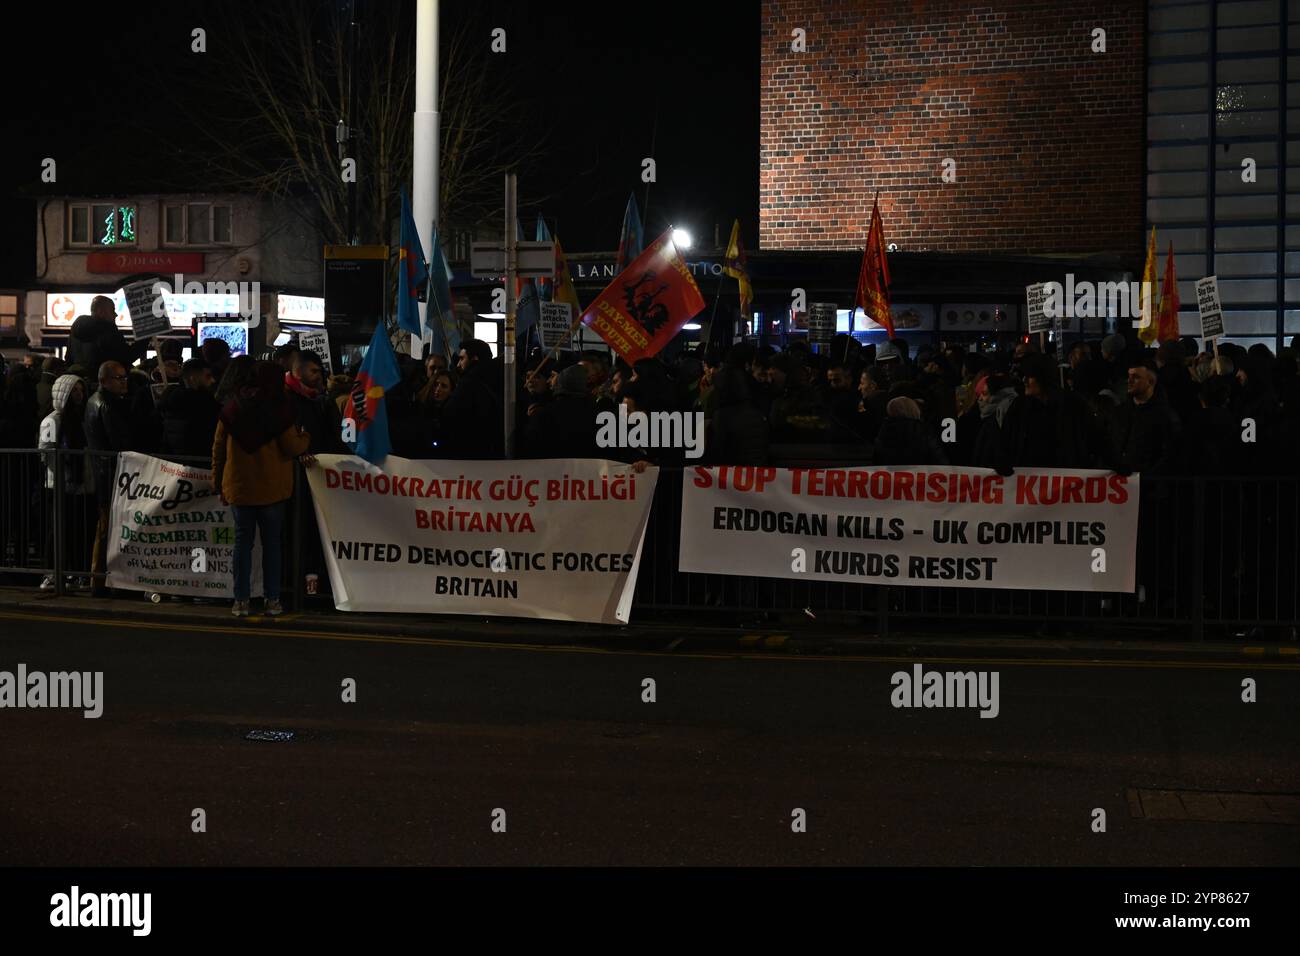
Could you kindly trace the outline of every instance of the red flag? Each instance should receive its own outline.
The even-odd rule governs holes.
[[[630,365],[641,358],[654,356],[675,336],[686,323],[704,308],[704,299],[689,270],[675,248],[669,230],[626,267],[600,294],[582,315],[582,322],[597,333]]]
[[[1157,341],[1162,343],[1168,341],[1178,341],[1180,334],[1180,327],[1178,315],[1180,303],[1175,272],[1174,254],[1171,240],[1169,244],[1165,273],[1163,281],[1157,331]]]
[[[853,309],[862,308],[867,316],[886,329],[889,337],[894,338],[895,332],[889,300],[889,286],[890,282],[886,247],[883,236],[883,227],[877,200],[873,207],[871,221],[858,281]]]

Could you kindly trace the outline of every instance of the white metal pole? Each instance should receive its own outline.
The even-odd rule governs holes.
[[[416,23],[416,69],[415,92],[416,100],[413,126],[412,209],[421,244],[428,258],[433,256],[431,228],[438,215],[439,166],[438,62],[439,52],[439,0],[417,0]],[[422,337],[411,336],[410,354],[418,359],[422,354]],[[428,302],[418,306],[422,329],[427,326]]]
[[[514,457],[513,437],[515,416],[515,368],[516,281],[517,263],[517,177],[509,172],[505,178],[505,225],[504,240],[506,271],[506,314],[501,352],[503,360],[503,402],[504,454],[507,459]]]

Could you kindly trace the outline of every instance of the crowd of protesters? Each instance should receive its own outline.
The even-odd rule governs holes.
[[[923,346],[914,351],[901,339],[866,345],[843,334],[818,351],[797,340],[783,351],[745,341],[724,351],[695,349],[625,365],[601,351],[523,354],[517,391],[516,455],[537,458],[603,458],[664,465],[689,463],[682,448],[599,448],[598,415],[612,411],[698,413],[706,425],[702,463],[753,465],[815,459],[886,465],[984,466],[1008,475],[1018,468],[1092,468],[1150,475],[1300,475],[1300,336],[1277,356],[1265,346],[1221,345],[1216,357],[1187,340],[1146,348],[1120,335],[1072,344],[1065,364],[1039,352],[1033,339],[995,353]],[[102,592],[115,452],[129,451],[210,461],[222,499],[236,510],[235,613],[247,613],[253,532],[261,530],[269,612],[279,611],[280,539],[284,503],[293,493],[293,461],[346,450],[342,421],[358,368],[326,377],[322,356],[287,345],[259,359],[232,356],[225,341],[211,338],[186,362],[177,339],[129,344],[114,324],[112,300],[101,297],[73,324],[67,359],[34,355],[4,369],[0,385],[0,447],[83,450],[94,453],[62,467],[62,488],[50,455],[43,471],[42,494],[64,496],[63,514],[88,517],[64,522],[64,549],[91,557],[92,576]],[[416,459],[489,459],[503,455],[503,369],[487,344],[470,338],[454,356],[433,355],[422,362],[399,355],[401,382],[384,395],[393,454]]]

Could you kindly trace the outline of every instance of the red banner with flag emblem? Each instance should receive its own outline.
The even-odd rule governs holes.
[[[670,229],[632,262],[600,294],[582,315],[582,322],[598,334],[628,363],[656,355],[680,330],[686,323],[704,309],[704,299],[688,268],[673,244]]]

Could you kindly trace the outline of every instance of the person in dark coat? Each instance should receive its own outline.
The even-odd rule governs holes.
[[[1157,373],[1150,359],[1143,359],[1129,369],[1126,400],[1118,406],[1113,416],[1108,459],[1113,469],[1122,474],[1140,473],[1167,474],[1176,470],[1180,452],[1178,446],[1181,433],[1181,423],[1165,397],[1157,388]]]
[[[63,360],[55,356],[51,356],[44,359],[41,366],[41,375],[36,387],[36,411],[38,418],[42,421],[54,411],[53,386],[57,379],[67,371],[67,365]]]
[[[745,465],[764,465],[768,459],[768,424],[752,402],[747,381],[751,378],[741,368],[725,365],[715,371],[711,384],[713,413],[707,424],[703,461],[708,464]]]
[[[162,421],[164,451],[170,455],[209,458],[220,409],[214,395],[216,383],[210,367],[202,358],[195,358],[184,362],[181,368],[180,384],[168,388],[158,405]]]
[[[557,373],[552,400],[543,404],[528,417],[524,432],[525,448],[531,458],[598,458],[606,456],[597,447],[596,401],[590,392],[588,370],[583,364],[574,364]]]
[[[102,576],[106,570],[106,557],[113,486],[118,452],[137,450],[139,442],[127,393],[128,389],[127,369],[119,362],[107,361],[100,366],[98,375],[99,387],[87,402],[85,409],[84,430],[87,450],[98,453],[92,456],[92,469],[98,517],[92,559],[93,595],[99,597],[108,596],[108,591]]]
[[[444,410],[442,457],[454,459],[485,459],[500,458],[503,453],[502,369],[485,342],[474,338],[463,341],[458,357],[459,381]]]
[[[998,468],[1004,472],[1011,467],[1092,469],[1104,455],[1104,431],[1085,400],[1076,392],[1061,389],[1056,364],[1050,357],[1035,354],[1026,356],[1021,366],[1024,377],[1024,394],[1012,402],[1002,423]]]
[[[101,295],[92,299],[90,315],[81,315],[73,322],[69,335],[68,352],[70,364],[92,369],[100,367],[104,362],[115,361],[127,367],[144,357],[152,343],[146,340],[130,345],[116,325],[116,309],[112,299]]]
[[[948,459],[936,437],[926,427],[921,419],[921,409],[914,400],[905,396],[899,396],[890,400],[887,409],[887,415],[874,444],[873,463],[879,465],[948,465]]]
[[[285,373],[285,391],[295,411],[296,422],[310,436],[308,455],[329,454],[343,454],[346,450],[342,441],[341,420],[337,413],[337,405],[329,401],[325,393],[325,380],[322,361],[317,352],[301,351],[295,355],[293,370]]]

